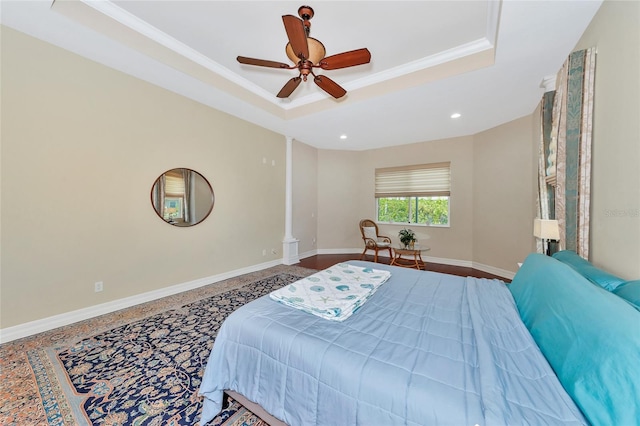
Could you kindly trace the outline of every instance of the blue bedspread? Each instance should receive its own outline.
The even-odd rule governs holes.
[[[342,322],[329,321],[278,303],[266,296],[244,306],[228,317],[218,334],[203,377],[200,393],[205,397],[201,425],[213,418],[221,408],[224,389],[231,389],[256,402],[276,417],[291,425],[426,425],[587,424],[580,412],[564,390],[520,319],[509,291],[501,281],[467,278],[355,261],[349,263],[392,271],[392,276],[354,315]]]

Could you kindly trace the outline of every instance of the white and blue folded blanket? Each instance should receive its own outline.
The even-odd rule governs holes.
[[[272,299],[289,306],[329,320],[342,321],[349,317],[385,282],[392,276],[389,271],[360,267],[345,263],[340,263],[270,293]]]

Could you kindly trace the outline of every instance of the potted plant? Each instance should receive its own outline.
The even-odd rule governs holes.
[[[399,234],[400,241],[404,246],[406,248],[410,246],[413,246],[416,240],[416,237],[414,232],[410,229],[405,228],[405,229],[400,230]]]

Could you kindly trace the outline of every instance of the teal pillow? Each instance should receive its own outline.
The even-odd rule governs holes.
[[[591,424],[598,425],[636,425],[640,416],[640,406],[637,399],[640,394],[640,363],[637,358],[640,353],[640,313],[618,296],[590,283],[575,270],[552,257],[538,254],[530,254],[508,287],[514,298],[523,321],[555,372],[566,391],[571,396]]]
[[[629,303],[633,306],[640,311],[640,280],[626,282],[620,285],[613,290],[613,293],[625,299]]]
[[[613,291],[618,286],[624,283],[624,279],[620,278],[594,266],[589,262],[572,251],[568,250],[563,250],[553,254],[554,258],[562,262],[567,264],[577,271],[583,276],[593,283],[602,287],[609,291]]]

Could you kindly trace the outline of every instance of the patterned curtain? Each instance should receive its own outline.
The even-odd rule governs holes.
[[[560,248],[573,250],[585,259],[589,257],[589,222],[591,151],[595,63],[595,47],[572,53],[563,66],[560,74],[554,101],[550,147],[546,173],[548,182],[555,187],[555,217],[558,221],[560,230]]]
[[[537,207],[538,217],[542,219],[555,219],[555,197],[553,187],[548,183],[547,166],[547,161],[551,147],[552,119],[552,111],[554,103],[555,91],[549,91],[544,94],[541,104],[541,136],[539,145],[538,178],[538,188]],[[537,253],[546,253],[545,241],[541,239],[537,239]]]
[[[185,223],[192,223],[191,216],[192,216],[191,211],[192,196],[191,192],[192,186],[192,181],[193,171],[185,168],[182,171],[184,186],[183,209],[183,217]]]
[[[156,182],[153,188],[152,195],[153,200],[153,204],[157,213],[162,217],[164,217],[165,201],[165,193],[166,179],[164,173]]]

